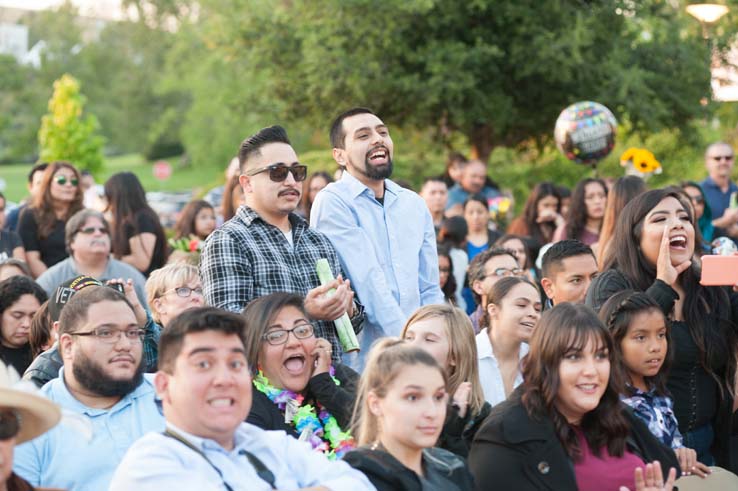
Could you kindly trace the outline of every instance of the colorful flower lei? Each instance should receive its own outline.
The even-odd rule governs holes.
[[[342,431],[335,418],[321,404],[316,402],[318,413],[313,405],[307,404],[303,405],[304,396],[298,393],[274,387],[259,369],[253,380],[254,386],[263,393],[284,413],[289,400],[295,400],[299,406],[291,422],[299,434],[306,430],[312,432],[308,440],[314,450],[324,453],[332,461],[340,458],[346,453],[356,447],[355,441],[349,431]],[[336,385],[340,385],[340,381],[335,378],[335,370],[332,365],[329,370],[329,374]]]

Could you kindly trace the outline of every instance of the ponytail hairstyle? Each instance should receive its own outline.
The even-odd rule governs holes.
[[[613,338],[614,349],[611,369],[621,382],[627,382],[629,378],[622,351],[621,344],[636,316],[641,313],[656,312],[664,317],[666,327],[667,347],[663,363],[657,375],[653,377],[645,377],[647,384],[655,388],[660,395],[669,394],[666,385],[666,374],[671,364],[672,352],[669,348],[671,343],[670,336],[670,325],[658,303],[645,293],[632,290],[625,290],[615,294],[604,303],[599,313],[599,318],[606,326]]]
[[[399,338],[387,337],[376,342],[370,350],[365,368],[360,380],[356,403],[352,419],[352,432],[356,439],[359,446],[366,445],[379,440],[381,430],[378,419],[369,409],[367,396],[371,391],[380,398],[385,398],[388,388],[402,373],[406,367],[419,365],[437,369],[447,385],[448,381],[445,371],[430,354],[419,348],[411,346]]]
[[[493,304],[499,306],[503,300],[517,284],[527,284],[533,287],[540,296],[540,291],[537,286],[525,277],[510,276],[501,278],[484,292],[481,304],[483,308],[483,312],[479,322],[480,329],[485,327],[489,329],[491,320],[488,311],[488,305]]]
[[[442,321],[449,348],[448,359],[451,364],[446,370],[448,378],[447,391],[452,396],[463,382],[471,382],[471,394],[469,402],[469,411],[473,414],[478,414],[485,402],[481,383],[479,378],[478,359],[474,329],[468,316],[460,309],[446,304],[425,305],[414,312],[406,322],[401,335],[404,340],[407,331],[412,324],[428,319],[437,318]]]

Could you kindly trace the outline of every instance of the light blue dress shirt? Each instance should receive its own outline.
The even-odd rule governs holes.
[[[331,183],[318,194],[312,208],[310,224],[330,239],[338,253],[343,268],[366,311],[367,319],[361,338],[362,356],[366,354],[372,342],[381,336],[398,336],[407,318],[422,305],[444,303],[444,296],[440,288],[435,233],[431,216],[422,198],[415,193],[401,187],[390,180],[385,180],[384,205],[377,202],[373,191],[346,171],[338,182]]]
[[[313,451],[308,443],[301,442],[282,431],[267,431],[247,423],[242,423],[235,431],[233,450],[228,451],[213,440],[197,437],[169,424],[170,428],[198,448],[210,462],[183,443],[160,433],[151,433],[140,439],[131,447],[115,473],[110,486],[110,491],[158,491],[166,490],[187,491],[225,491],[224,481],[235,491],[267,491],[271,489],[268,483],[260,478],[243,451],[247,451],[258,458],[275,477],[275,487],[280,490],[292,490],[315,486],[324,486],[335,491],[370,491],[375,489],[366,476],[342,461],[330,462],[323,454]]]
[[[132,443],[149,431],[164,431],[165,422],[155,403],[155,391],[150,376],[145,375],[142,383],[131,393],[126,396],[111,408],[106,410],[89,408],[78,401],[66,387],[62,368],[57,379],[52,380],[41,389],[41,394],[56,403],[66,412],[72,412],[85,416],[92,427],[92,436],[89,441],[82,432],[69,423],[63,422],[41,436],[15,448],[14,471],[35,487],[47,487],[78,491],[99,491],[107,489],[114,471]]]

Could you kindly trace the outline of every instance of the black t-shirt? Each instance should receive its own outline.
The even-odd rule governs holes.
[[[65,222],[61,220],[57,219],[53,229],[49,235],[44,239],[40,238],[39,233],[38,224],[36,220],[35,214],[31,208],[26,208],[21,215],[19,222],[17,231],[21,238],[26,251],[37,251],[41,254],[41,259],[48,268],[68,257],[65,241]]]
[[[20,348],[10,348],[4,345],[0,344],[0,359],[7,365],[13,366],[21,377],[33,360],[32,357],[31,348],[29,343],[28,343]]]
[[[0,230],[0,262],[13,257],[13,250],[19,247],[23,247],[23,244],[19,235],[14,232],[4,230]]]
[[[161,229],[161,225],[155,221],[156,219],[143,212],[139,212],[136,216],[136,226],[130,223],[123,224],[123,233],[126,239],[125,244],[125,249],[121,251],[120,256],[128,255],[131,253],[129,241],[132,237],[145,233],[151,233],[156,235],[157,231]],[[166,263],[165,249],[165,245],[162,241],[157,239],[151,261],[148,268],[144,273],[147,277],[153,271],[162,267]]]

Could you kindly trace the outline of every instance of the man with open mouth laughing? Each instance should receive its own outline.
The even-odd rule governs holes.
[[[309,227],[308,223],[294,212],[300,202],[303,182],[307,175],[307,166],[300,163],[284,129],[278,125],[261,130],[244,141],[239,150],[240,172],[240,185],[244,191],[245,205],[240,207],[235,216],[208,237],[201,259],[201,277],[206,304],[239,314],[251,300],[276,292],[296,293],[305,296],[305,307],[310,318],[316,321],[316,335],[331,342],[334,363],[339,361],[342,350],[333,321],[348,313],[355,330],[359,330],[363,321],[363,307],[355,301],[350,281],[342,279],[338,255],[328,239],[321,233]],[[336,280],[321,286],[316,270],[316,262],[320,259],[327,259]],[[331,289],[336,289],[332,297],[325,294]]]
[[[366,353],[374,340],[387,335],[398,336],[405,321],[414,310],[423,305],[443,303],[444,298],[439,286],[438,260],[432,219],[423,199],[413,192],[402,188],[389,179],[393,169],[393,142],[388,129],[381,119],[368,109],[354,108],[339,115],[332,124],[330,136],[334,159],[345,170],[340,181],[330,184],[318,194],[311,210],[311,225],[328,236],[338,252],[341,262],[357,293],[366,307],[368,318],[361,337],[362,353]],[[344,361],[357,370],[363,365],[363,355],[350,354]]]

